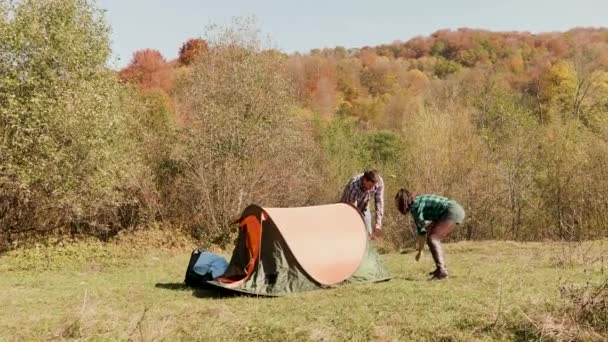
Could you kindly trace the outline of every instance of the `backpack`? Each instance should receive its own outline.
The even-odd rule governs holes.
[[[205,282],[209,281],[224,274],[224,273],[228,267],[228,262],[222,257],[209,252],[203,249],[196,249],[192,251],[186,272],[184,281],[187,286],[200,286],[205,284]]]

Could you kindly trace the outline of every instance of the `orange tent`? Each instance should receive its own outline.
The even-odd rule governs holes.
[[[355,208],[347,204],[340,203],[328,205],[293,208],[264,208],[254,205],[245,209],[239,220],[239,236],[228,268],[222,276],[207,282],[212,285],[249,293],[273,296],[337,285],[347,282],[360,282],[381,281],[390,279],[389,275],[382,265],[379,257],[369,242],[362,216]]]

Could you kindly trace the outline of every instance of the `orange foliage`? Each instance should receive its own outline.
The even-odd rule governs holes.
[[[566,41],[559,37],[555,37],[557,38],[550,39],[547,44],[547,49],[552,52],[555,57],[560,58],[566,57],[569,51],[569,46]]]
[[[319,53],[312,56],[298,57],[294,57],[289,60],[287,67],[290,76],[294,83],[297,96],[299,100],[314,110],[324,114],[328,114],[334,111],[336,104],[337,85],[336,72],[336,64],[332,59],[323,57]]]
[[[135,52],[129,65],[118,73],[120,78],[126,81],[135,83],[143,90],[160,89],[168,93],[172,89],[174,76],[171,66],[165,59],[159,51],[150,49],[146,49]]]
[[[191,39],[184,43],[181,47],[179,51],[179,62],[183,65],[188,65],[192,63],[206,54],[208,50],[208,45],[206,41],[197,37],[196,39]]]
[[[374,65],[378,58],[378,56],[375,51],[374,49],[366,48],[364,49],[363,49],[359,55],[359,57],[363,64],[363,66],[370,66]]]
[[[433,41],[427,38],[417,37],[410,40],[404,44],[404,49],[399,55],[400,57],[409,58],[419,58],[430,54],[431,48],[433,44]]]
[[[288,57],[288,69],[295,86],[301,104],[315,111],[327,114],[336,111],[359,117],[362,121],[388,119],[391,125],[398,125],[402,117],[416,108],[417,99],[423,96],[440,75],[448,76],[454,74],[460,79],[466,75],[473,76],[478,85],[469,85],[480,91],[484,89],[483,81],[488,73],[502,75],[493,79],[502,79],[506,85],[534,96],[543,93],[541,81],[542,76],[551,65],[562,60],[579,59],[593,69],[608,67],[608,29],[575,29],[562,33],[533,34],[528,32],[495,32],[473,29],[461,28],[456,30],[440,30],[427,37],[417,37],[404,42],[397,40],[390,44],[378,46],[367,46],[357,50],[335,49],[314,49],[307,55],[296,54]]]
[[[521,91],[535,98],[541,98],[548,89],[542,80],[550,66],[564,60],[573,61],[579,73],[589,69],[608,68],[608,29],[577,28],[563,33],[532,34],[528,32],[495,32],[473,29],[461,28],[456,30],[440,30],[427,37],[416,37],[405,42],[398,40],[386,45],[365,47],[358,49],[334,48],[314,49],[308,54],[287,55],[275,50],[267,50],[260,53],[280,55],[286,62],[286,71],[292,82],[296,97],[301,105],[326,116],[339,112],[359,117],[363,121],[372,122],[386,120],[396,127],[400,124],[404,116],[415,111],[422,98],[433,90],[434,86],[451,76],[461,80],[467,77],[466,83],[477,91],[482,91],[486,85],[482,82],[487,74],[501,74],[499,78],[515,90]],[[138,84],[141,89],[159,89],[168,93],[172,87],[174,75],[190,70],[187,66],[208,53],[208,43],[201,39],[190,39],[181,46],[178,59],[172,67],[157,50],[138,51],[127,68],[120,72],[121,78]]]
[[[516,55],[512,56],[509,62],[509,66],[512,71],[516,73],[523,71],[524,63],[524,61],[521,55]]]

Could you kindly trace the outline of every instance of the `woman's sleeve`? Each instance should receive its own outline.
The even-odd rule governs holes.
[[[423,212],[424,206],[424,202],[421,202],[419,206],[417,208],[416,213],[412,212],[416,226],[418,234],[421,235],[425,235],[426,231],[425,226],[426,228]]]

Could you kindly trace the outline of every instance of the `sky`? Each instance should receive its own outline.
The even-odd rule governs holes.
[[[126,65],[135,51],[146,48],[158,49],[167,59],[176,59],[180,45],[190,38],[204,37],[206,28],[210,24],[228,25],[234,17],[255,16],[262,34],[271,36],[272,45],[287,53],[307,52],[315,48],[342,46],[352,48],[390,43],[396,40],[404,41],[419,35],[428,35],[440,29],[475,28],[497,31],[527,31],[532,33],[567,30],[574,27],[608,27],[608,0],[390,0],[281,0],[226,0],[222,1],[192,0],[98,0],[98,6],[106,11],[106,20],[112,28],[113,66],[119,68]]]

